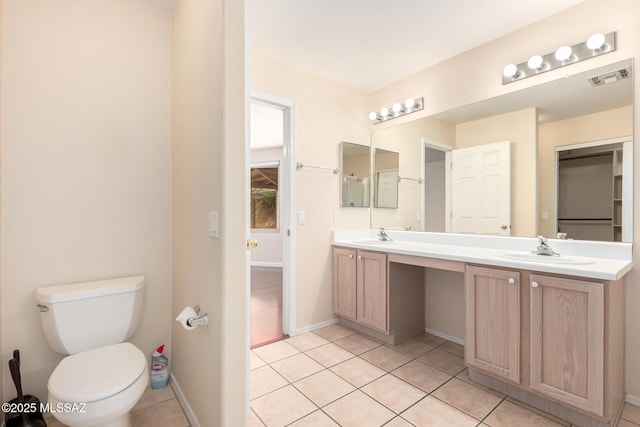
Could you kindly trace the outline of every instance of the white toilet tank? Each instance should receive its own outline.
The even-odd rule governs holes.
[[[143,307],[145,276],[136,276],[89,282],[37,288],[36,295],[44,334],[51,348],[59,354],[69,355],[95,348],[127,341],[133,334],[137,328],[141,319]]]

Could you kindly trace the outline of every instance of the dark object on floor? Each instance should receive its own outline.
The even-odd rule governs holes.
[[[10,410],[5,413],[5,423],[6,427],[46,427],[46,423],[40,410],[40,402],[38,398],[32,395],[23,395],[22,390],[20,367],[20,357],[18,349],[13,351],[13,358],[9,362],[10,371],[18,394],[17,398],[8,401]]]

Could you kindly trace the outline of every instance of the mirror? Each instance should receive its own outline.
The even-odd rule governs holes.
[[[398,188],[399,154],[388,150],[376,148],[374,152],[374,186],[375,190],[374,195],[374,208],[392,208],[394,209],[398,207]]]
[[[437,148],[450,158],[449,150],[510,140],[512,149],[511,202],[511,236],[532,237],[540,233],[554,238],[559,231],[557,223],[557,176],[556,153],[558,147],[569,146],[597,141],[620,140],[633,135],[633,60],[629,59],[581,73],[427,117],[374,131],[371,140],[372,148],[389,147],[390,141],[394,141],[400,156],[399,176],[427,176],[427,158],[426,147]],[[400,186],[398,207],[394,218],[375,209],[371,212],[371,227],[410,227],[414,230],[429,230],[430,213],[434,206],[425,207],[425,189],[429,185],[408,185],[402,181]],[[625,199],[616,203],[632,207],[632,173],[622,177]],[[621,221],[625,230],[622,234],[622,241],[629,241],[633,215],[628,214]],[[632,157],[625,151],[622,157],[630,161]],[[437,210],[446,211],[446,206],[438,206]]]
[[[341,207],[370,207],[370,147],[347,142],[340,143],[341,157],[341,162],[340,166],[341,174]]]

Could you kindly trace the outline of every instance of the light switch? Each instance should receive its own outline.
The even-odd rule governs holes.
[[[298,211],[298,224],[303,225],[306,223],[306,215],[305,211]]]
[[[544,221],[548,221],[549,219],[549,215],[547,211],[543,211],[542,214],[542,220]]]
[[[334,223],[339,223],[341,218],[340,217],[340,212],[339,210],[335,210],[333,215]]]
[[[212,211],[210,212],[209,213],[209,236],[212,237],[219,237],[219,212],[217,211]]]
[[[397,210],[396,213],[395,218],[398,223],[401,219],[401,214],[399,210]]]

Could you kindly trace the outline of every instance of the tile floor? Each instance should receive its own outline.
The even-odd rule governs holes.
[[[133,427],[189,427],[188,421],[170,386],[162,389],[154,389],[148,388],[132,411],[132,421]],[[66,426],[52,417],[46,419],[47,427],[64,427]]]
[[[334,325],[251,350],[250,395],[250,413],[248,425],[273,427],[284,426],[359,426],[370,427],[383,425],[392,427],[415,426],[549,427],[570,426],[568,422],[559,419],[471,382],[463,362],[463,347],[428,334],[423,334],[394,347],[386,346],[338,325]],[[619,427],[640,427],[640,408],[626,404]]]

